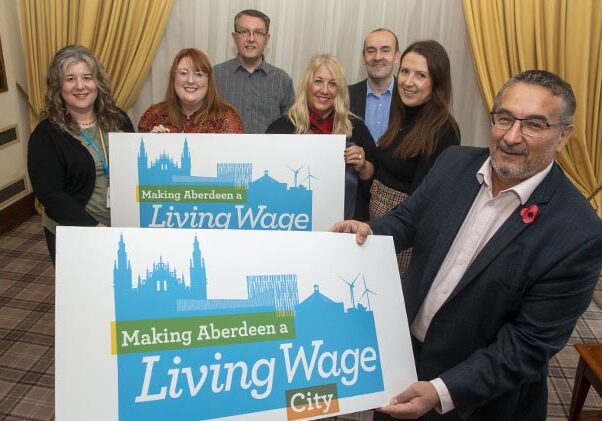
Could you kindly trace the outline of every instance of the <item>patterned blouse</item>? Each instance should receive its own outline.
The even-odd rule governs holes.
[[[164,102],[151,106],[141,117],[138,126],[138,132],[150,132],[155,126],[162,125],[172,133],[243,133],[243,124],[237,112],[231,107],[227,108],[220,119],[204,120],[195,125],[193,119],[186,118],[183,127],[178,127],[171,124],[168,120],[167,109]]]

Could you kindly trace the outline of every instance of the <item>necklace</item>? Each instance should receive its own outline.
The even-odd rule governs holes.
[[[90,126],[96,123],[97,120],[95,119],[88,121],[79,121],[77,122],[79,126]]]

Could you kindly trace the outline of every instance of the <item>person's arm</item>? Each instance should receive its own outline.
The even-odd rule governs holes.
[[[396,252],[411,247],[415,230],[415,224],[411,217],[413,213],[421,215],[421,206],[424,206],[428,195],[426,191],[426,187],[422,187],[418,192],[382,218],[366,223],[354,220],[347,220],[338,222],[330,228],[330,232],[349,233],[355,233],[357,244],[363,244],[369,235],[375,234],[380,235],[389,235],[393,237]]]
[[[363,164],[360,164],[356,170],[358,173],[359,178],[363,181],[367,181],[371,180],[374,174],[375,170],[374,166],[370,161],[364,160]]]
[[[393,397],[388,405],[377,409],[377,411],[387,414],[395,418],[404,419],[416,419],[436,408],[439,404],[439,396],[437,390],[430,382],[420,381],[412,384],[402,392]]]
[[[28,171],[34,194],[44,207],[47,215],[61,225],[88,226],[95,226],[99,222],[89,214],[82,205],[65,191],[65,170],[61,163],[55,142],[66,141],[77,141],[73,139],[58,139],[56,138],[70,136],[63,133],[46,122],[42,122],[43,127],[37,127],[29,138],[27,160]]]
[[[133,124],[131,120],[127,114],[122,110],[120,110],[123,120],[119,128],[122,132],[127,133],[134,133],[136,132]]]
[[[375,170],[374,164],[376,155],[376,148],[375,143],[368,129],[360,119],[353,118],[353,132],[350,139],[353,145],[345,149],[345,161],[347,165],[352,165],[358,174],[359,179],[366,182],[373,177]]]
[[[295,134],[295,127],[286,116],[282,116],[270,124],[266,130],[265,134]]]
[[[365,150],[361,146],[353,145],[346,148],[344,152],[345,163],[352,166],[358,174],[359,179],[365,181],[371,179],[374,173],[374,166],[369,160],[368,162]]]
[[[341,233],[347,233],[356,234],[356,241],[359,245],[363,244],[366,240],[368,236],[372,234],[372,231],[369,225],[366,223],[354,220],[346,220],[335,223],[329,230],[330,232]]]
[[[558,264],[550,268],[542,278],[533,281],[524,292],[515,316],[500,329],[494,343],[475,352],[466,360],[440,375],[450,393],[457,410],[464,419],[486,402],[508,391],[516,388],[522,383],[533,381],[540,381],[545,372],[545,367],[551,357],[564,347],[573,331],[577,320],[590,303],[594,288],[599,277],[602,258],[602,235],[598,235],[558,259]],[[551,248],[563,248],[558,244],[547,244]]]
[[[280,104],[280,116],[285,115],[293,104],[295,99],[295,94],[292,79],[289,77],[287,77],[284,83],[283,95],[282,100]]]

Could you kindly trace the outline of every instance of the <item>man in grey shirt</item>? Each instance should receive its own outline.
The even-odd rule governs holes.
[[[232,36],[237,47],[238,52],[237,57],[214,66],[213,70],[219,91],[223,98],[234,106],[238,111],[243,121],[245,133],[263,133],[272,122],[288,111],[294,100],[294,92],[292,80],[286,72],[266,62],[263,55],[264,50],[270,38],[269,30],[270,18],[260,11],[250,9],[241,11],[235,16]]]

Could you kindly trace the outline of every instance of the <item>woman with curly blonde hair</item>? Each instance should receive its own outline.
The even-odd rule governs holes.
[[[362,193],[367,189],[361,183],[368,183],[374,172],[374,164],[375,144],[365,124],[349,111],[349,98],[343,65],[335,56],[328,54],[320,54],[312,57],[298,87],[295,101],[286,115],[272,123],[265,133],[300,134],[342,134],[346,136],[348,145],[345,151],[346,172],[345,177],[345,198],[344,215],[345,219],[367,220],[367,197]]]
[[[42,119],[30,136],[28,150],[28,170],[34,193],[44,208],[42,221],[50,254],[54,263],[55,251],[55,229],[57,225],[94,226],[110,225],[110,215],[108,204],[109,171],[108,166],[108,132],[134,132],[133,125],[125,113],[114,104],[108,79],[100,63],[87,48],[77,45],[68,45],[56,53],[49,68],[47,78],[47,90]]]

